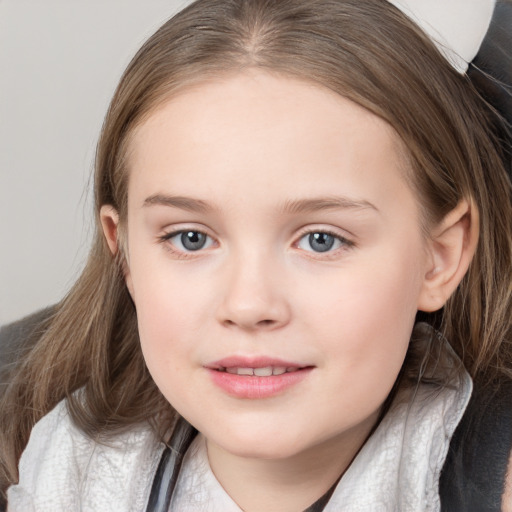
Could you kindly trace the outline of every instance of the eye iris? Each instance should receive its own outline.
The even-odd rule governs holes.
[[[191,251],[195,251],[203,248],[206,242],[206,234],[195,231],[189,231],[181,233],[181,242],[184,248]]]
[[[326,233],[311,233],[309,236],[309,243],[312,249],[317,252],[325,252],[329,250],[333,247],[335,240],[333,236]]]

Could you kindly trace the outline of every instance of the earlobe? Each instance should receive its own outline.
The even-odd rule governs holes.
[[[448,299],[455,290],[466,273],[477,247],[479,230],[478,213],[474,204],[464,199],[449,213],[433,231],[429,245],[430,256],[425,271],[422,288],[419,299],[418,309],[427,312],[432,312],[442,308]]]

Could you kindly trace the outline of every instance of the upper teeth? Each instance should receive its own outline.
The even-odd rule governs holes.
[[[291,372],[299,369],[296,367],[277,367],[269,366],[267,367],[254,368],[242,367],[237,367],[219,368],[220,371],[226,371],[227,373],[241,375],[249,376],[253,375],[262,377],[276,375],[281,375],[287,372]]]

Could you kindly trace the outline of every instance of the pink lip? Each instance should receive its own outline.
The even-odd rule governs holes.
[[[241,357],[233,356],[216,361],[205,366],[211,376],[213,383],[230,396],[247,399],[257,399],[268,398],[279,394],[302,381],[314,367],[279,359],[264,357]],[[220,370],[231,367],[246,368],[263,368],[269,366],[291,368],[298,368],[294,371],[266,377],[252,376],[244,376],[232,374]]]
[[[246,368],[261,368],[270,366],[291,368],[292,367],[303,368],[309,365],[306,365],[275,358],[271,358],[263,356],[248,357],[236,356],[232,356],[204,365],[208,368],[213,369],[233,367]]]

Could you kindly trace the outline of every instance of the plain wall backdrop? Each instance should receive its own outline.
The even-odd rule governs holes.
[[[182,0],[0,0],[0,326],[57,301],[65,294],[80,272],[89,249],[92,221],[92,198],[90,178],[97,139],[108,104],[122,72],[143,41],[167,19],[191,1]]]

